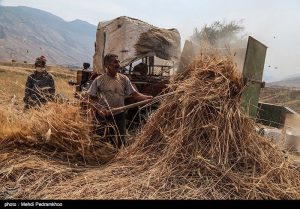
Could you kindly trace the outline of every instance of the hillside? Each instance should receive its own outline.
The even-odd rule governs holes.
[[[22,6],[18,7],[8,7],[0,6],[0,61],[8,61],[12,60],[33,62],[36,57],[42,54],[46,56],[48,60],[48,64],[73,65],[81,66],[83,62],[92,62],[92,58],[94,51],[94,44],[96,33],[96,26],[80,20],[76,20],[68,22],[50,13],[40,10]]]
[[[289,78],[285,79],[280,81],[274,82],[269,83],[268,86],[278,86],[282,87],[295,88],[300,88],[300,77],[299,75],[291,78]]]
[[[288,107],[297,112],[300,113],[300,90],[294,89],[285,88],[278,86],[275,86],[271,87],[267,87],[262,89],[260,96],[260,101],[262,102],[285,106]]]

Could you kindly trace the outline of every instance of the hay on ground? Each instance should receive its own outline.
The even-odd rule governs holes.
[[[100,169],[88,169],[69,179],[63,179],[56,185],[44,185],[44,188],[35,192],[29,191],[18,198],[65,199],[300,199],[300,173],[285,156],[267,139],[260,136],[255,130],[255,123],[240,111],[240,97],[243,89],[241,75],[237,72],[231,59],[226,58],[201,56],[194,61],[183,73],[175,78],[169,88],[177,93],[165,99],[158,110],[151,117],[140,133],[135,138],[135,142],[118,154],[114,160]],[[40,182],[38,176],[32,183]],[[2,174],[1,179],[5,178]]]

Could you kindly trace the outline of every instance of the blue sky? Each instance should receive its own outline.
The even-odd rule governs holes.
[[[96,25],[101,21],[109,20],[124,15],[143,20],[157,26],[167,28],[178,28],[182,38],[182,43],[192,35],[194,28],[200,28],[205,24],[209,24],[217,20],[236,21],[244,19],[245,32],[262,42],[269,47],[267,53],[265,74],[280,78],[296,74],[300,74],[300,68],[298,62],[300,59],[300,1],[296,0],[192,0],[93,0],[8,0],[0,0],[0,3],[5,6],[28,6],[44,10],[56,15],[68,21],[76,19],[81,19]]]

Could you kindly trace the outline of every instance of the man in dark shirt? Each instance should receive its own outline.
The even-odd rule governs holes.
[[[53,100],[54,99],[55,91],[55,85],[54,80],[51,74],[49,74],[46,70],[46,58],[43,56],[36,58],[35,65],[35,69],[34,73],[30,74],[27,79],[25,89],[25,95],[23,99],[23,100],[25,104],[25,110],[33,107],[34,108],[39,107],[43,104],[46,104],[49,100]]]
[[[88,82],[91,75],[92,74],[90,70],[89,71],[90,64],[88,63],[83,63],[82,78],[79,85],[79,87],[81,92],[83,88],[86,88],[87,82]]]

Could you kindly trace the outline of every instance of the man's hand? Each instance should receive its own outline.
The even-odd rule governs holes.
[[[99,115],[104,116],[102,117],[106,117],[112,114],[111,113],[109,110],[105,109],[98,109],[97,111]]]
[[[103,106],[98,103],[97,104],[97,99],[96,97],[92,97],[88,95],[84,95],[83,98],[84,98],[83,101],[87,102],[87,103],[91,109],[95,112],[97,112],[100,116],[105,117],[109,116],[110,115],[111,115],[110,111]]]
[[[145,95],[137,92],[133,92],[131,96],[138,101],[150,100],[153,99],[153,96],[151,96]]]
[[[144,95],[145,97],[144,101],[145,100],[152,100],[153,98],[153,96]]]

